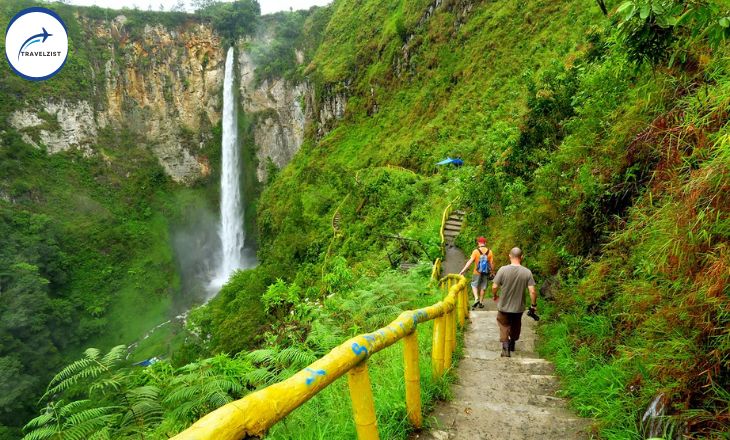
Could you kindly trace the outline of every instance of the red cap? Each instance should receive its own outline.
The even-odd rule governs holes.
[[[482,236],[481,236],[477,238],[477,243],[480,244],[486,244],[487,242],[486,238]]]

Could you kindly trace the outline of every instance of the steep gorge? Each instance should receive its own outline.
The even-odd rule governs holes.
[[[609,18],[584,2],[435,0],[389,1],[336,0],[330,7],[263,18],[261,30],[237,41],[242,151],[252,168],[243,191],[262,192],[251,211],[259,236],[260,267],[236,274],[213,301],[190,315],[191,338],[151,375],[119,365],[119,374],[158,389],[165,422],[142,429],[152,437],[166,437],[222,402],[173,400],[186,382],[186,395],[201,395],[210,373],[230,386],[221,399],[234,398],[292,373],[349,336],[423,301],[424,267],[404,275],[388,271],[401,260],[431,260],[439,251],[438,232],[441,210],[450,202],[468,211],[466,231],[456,243],[466,249],[475,235],[487,235],[499,259],[515,244],[522,246],[545,294],[544,349],[555,360],[569,395],[583,414],[598,417],[593,433],[604,438],[642,438],[641,413],[657,397],[672,416],[673,429],[711,438],[727,428],[727,293],[728,193],[727,46],[713,46],[678,24],[654,64],[644,59],[636,35],[654,36],[656,12],[624,19],[611,3]],[[220,96],[224,40],[205,19],[183,15],[61,7],[78,54],[55,81],[32,89],[3,70],[0,85],[11,93],[0,95],[0,165],[5,179],[0,184],[1,226],[15,234],[1,257],[12,275],[0,275],[5,290],[52,299],[44,309],[52,336],[73,327],[66,338],[48,336],[53,346],[39,345],[8,306],[0,310],[13,338],[1,359],[9,377],[22,372],[23,346],[40,346],[50,369],[62,363],[57,352],[77,350],[90,341],[105,348],[151,327],[184,283],[170,244],[179,240],[198,250],[206,241],[190,239],[211,221],[199,211],[215,211],[219,168]],[[324,426],[332,438],[353,438],[351,421],[337,386],[272,430],[272,438],[318,438]],[[386,429],[405,439],[400,407],[381,400],[376,406]],[[393,382],[387,365],[373,365],[374,384]],[[434,167],[445,156],[464,158],[465,166],[455,169]],[[173,238],[169,232],[187,221],[192,235]],[[647,24],[649,31],[626,36],[621,29]],[[394,236],[420,241],[420,246],[403,246]],[[45,385],[39,378],[29,387],[15,389],[38,391]],[[12,395],[5,400],[4,422],[13,408]],[[207,355],[217,356],[176,369],[180,365]],[[675,52],[687,61],[668,63]],[[17,310],[28,311],[27,303],[13,302]],[[429,400],[440,395],[430,383]],[[133,435],[111,422],[109,429]],[[101,407],[114,398],[88,403]],[[135,312],[146,317],[132,324]]]
[[[168,20],[165,14],[58,6],[71,36],[72,54],[66,67],[54,80],[34,85],[14,76],[8,68],[0,70],[0,153],[0,206],[4,217],[0,285],[20,302],[29,291],[16,291],[24,277],[33,276],[41,295],[33,304],[10,301],[2,309],[4,342],[0,354],[9,363],[0,383],[12,390],[2,402],[2,423],[16,423],[26,417],[53,369],[88,345],[107,347],[135,342],[131,360],[169,353],[183,341],[176,330],[158,330],[148,339],[151,330],[205,297],[200,279],[210,274],[217,237],[215,232],[218,190],[224,51],[222,38],[210,23],[194,15],[180,14]],[[240,143],[254,179],[241,183],[254,198],[266,176],[268,162],[283,168],[300,147],[315,108],[311,86],[274,77],[259,84],[252,81],[256,66],[247,52],[251,46],[265,47],[266,42],[256,37],[241,37],[236,44],[239,57],[236,74],[242,118],[238,122],[250,138]],[[0,2],[0,24],[5,24],[24,4],[16,2]],[[26,313],[35,313],[35,331],[16,321]],[[46,226],[47,232],[20,226],[29,220]],[[46,337],[46,331],[65,333],[65,337]],[[262,21],[258,35],[270,35]],[[33,354],[12,347],[24,343]],[[253,235],[254,209],[247,225]],[[27,373],[20,382],[13,379],[25,368]]]

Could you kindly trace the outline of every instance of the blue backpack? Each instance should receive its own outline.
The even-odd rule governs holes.
[[[480,255],[479,259],[477,263],[477,272],[481,274],[489,274],[491,271],[490,265],[488,259],[489,249],[487,249],[486,253],[482,253],[479,249]]]

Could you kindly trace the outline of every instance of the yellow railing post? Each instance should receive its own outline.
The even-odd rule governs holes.
[[[464,309],[463,305],[465,300],[464,296],[462,295],[463,289],[459,291],[456,297],[456,307],[455,305],[456,315],[459,327],[463,328],[465,323]]]
[[[469,317],[469,299],[468,301],[469,293],[469,289],[468,284],[465,284],[463,289],[462,290],[461,294],[464,300],[463,302],[464,310],[465,317]]]
[[[452,313],[451,312],[452,326],[451,325],[452,333],[452,339],[451,337],[452,345],[452,353],[456,351],[456,342],[457,324],[456,307]]]
[[[434,319],[432,350],[432,369],[433,377],[437,378],[441,376],[443,372],[444,358],[444,317],[441,316]]]
[[[442,319],[444,320],[445,324],[445,337],[443,363],[443,369],[444,371],[448,370],[451,366],[452,360],[452,356],[454,345],[453,337],[454,333],[454,317],[453,311],[445,314]]]
[[[357,433],[359,440],[379,440],[377,428],[375,411],[371,385],[368,372],[367,361],[364,360],[348,372],[348,382]]]
[[[418,352],[418,343],[416,329],[412,332],[404,337],[404,352],[405,374],[406,398],[407,416],[412,426],[418,429],[422,427],[422,412],[420,389],[420,376]]]

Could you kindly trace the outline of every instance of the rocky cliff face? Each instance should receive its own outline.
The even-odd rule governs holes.
[[[95,72],[94,96],[96,102],[63,100],[46,100],[39,106],[17,110],[10,117],[10,124],[20,131],[25,141],[37,147],[44,146],[50,154],[77,148],[89,156],[95,154],[96,137],[99,129],[128,129],[141,136],[169,175],[177,182],[190,183],[210,172],[207,161],[191,138],[190,133],[210,132],[209,128],[220,121],[220,94],[223,78],[224,51],[220,48],[220,39],[209,27],[192,21],[174,29],[148,25],[134,35],[127,28],[125,15],[120,15],[109,21],[95,21],[78,18],[92,37],[106,43],[109,55],[104,65]]]
[[[312,94],[308,83],[292,83],[283,79],[264,80],[258,86],[255,81],[255,72],[256,66],[251,55],[243,48],[239,53],[238,59],[240,68],[240,95],[244,111],[252,116],[254,122],[253,133],[258,157],[257,179],[262,182],[267,178],[267,163],[270,161],[279,168],[285,166],[299,149],[304,141],[305,127],[312,119]]]
[[[126,17],[121,14],[110,20],[91,20],[79,15],[78,20],[89,36],[106,48],[104,62],[92,68],[93,82],[93,100],[50,99],[16,110],[9,119],[10,124],[19,131],[26,142],[38,148],[44,148],[51,154],[75,149],[87,156],[98,155],[97,138],[101,130],[129,130],[145,141],[142,148],[149,148],[172,179],[185,185],[209,174],[208,160],[202,152],[203,141],[211,138],[211,127],[219,123],[221,116],[221,94],[224,72],[225,52],[220,38],[209,26],[191,20],[173,28],[158,25],[131,28]],[[306,81],[296,83],[278,78],[255,83],[255,63],[248,49],[250,41],[240,41],[237,52],[239,66],[241,108],[251,117],[258,161],[257,180],[265,181],[269,161],[279,168],[286,166],[304,142],[306,126],[316,124],[316,135],[323,136],[344,116],[347,102],[347,84],[323,86],[320,102],[315,102],[314,88]],[[304,63],[303,53],[297,52],[297,63]]]
[[[239,44],[240,85],[240,94],[243,108],[252,118],[254,122],[253,133],[258,157],[257,179],[263,183],[267,177],[267,163],[272,162],[277,168],[281,168],[289,162],[300,148],[305,138],[305,131],[310,124],[315,124],[317,137],[324,136],[346,113],[348,83],[324,85],[319,102],[315,97],[314,85],[306,81],[294,83],[281,78],[267,79],[258,84],[255,80],[256,63],[246,48],[246,43]],[[300,65],[304,62],[303,53],[297,51],[296,60]]]
[[[97,35],[102,37],[109,31],[116,37],[123,52],[122,56],[114,56],[106,62],[104,74],[107,107],[105,116],[116,124],[126,124],[138,132],[148,134],[150,146],[167,172],[175,181],[188,183],[208,173],[207,159],[198,155],[199,146],[191,144],[188,133],[204,130],[220,121],[221,93],[224,71],[224,52],[221,48],[219,38],[209,27],[199,24],[192,24],[179,29],[169,30],[162,26],[146,26],[141,39],[128,43],[129,36],[125,33],[123,17],[118,17],[111,23],[110,30],[101,25],[95,29]]]

